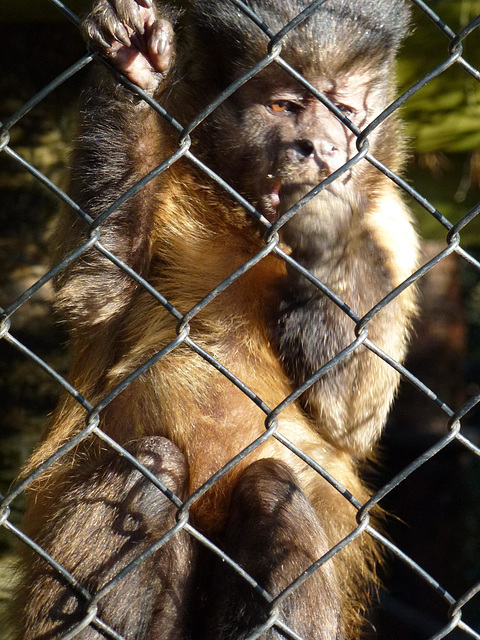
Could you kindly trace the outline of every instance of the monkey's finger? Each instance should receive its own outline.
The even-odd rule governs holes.
[[[125,25],[133,30],[136,34],[143,35],[145,31],[145,24],[150,17],[150,12],[149,8],[141,8],[136,0],[117,0],[117,12],[119,20]]]
[[[88,42],[101,51],[107,50],[106,53],[110,53],[110,50],[116,49],[121,45],[128,47],[132,45],[127,31],[123,25],[118,25],[112,29],[101,29],[98,24],[88,22],[84,22],[84,34]],[[116,46],[114,41],[118,44]]]
[[[107,3],[101,3],[87,18],[83,25],[84,38],[99,49],[111,49],[114,40],[123,45],[130,47],[131,43],[128,31],[124,24],[119,20],[113,8]]]
[[[147,42],[149,59],[154,69],[163,75],[167,72],[171,65],[173,54],[173,30],[171,24],[165,20],[159,20],[148,28],[147,33]]]

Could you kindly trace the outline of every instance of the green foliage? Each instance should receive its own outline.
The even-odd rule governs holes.
[[[446,71],[431,81],[405,103],[404,112],[408,125],[408,132],[418,152],[430,152],[440,150],[446,152],[463,152],[480,148],[480,83],[458,64],[455,64]],[[450,57],[448,49],[449,39],[420,11],[416,9],[413,15],[414,31],[407,41],[399,62],[399,79],[404,91]],[[432,7],[452,30],[457,34],[468,23],[480,14],[480,0],[442,0],[431,3]],[[476,68],[480,70],[480,35],[478,27],[463,42],[463,57]]]

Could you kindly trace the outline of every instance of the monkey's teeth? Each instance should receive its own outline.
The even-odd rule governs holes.
[[[274,208],[277,208],[280,202],[280,198],[279,193],[281,186],[281,181],[270,174],[267,178],[271,179],[271,186],[269,192],[269,198],[271,203]]]
[[[262,199],[264,204],[264,216],[272,223],[276,222],[279,216],[278,209],[280,202],[280,198],[279,193],[281,185],[280,180],[276,179],[272,174],[267,175],[268,183],[267,189]]]
[[[276,209],[278,206],[280,202],[279,191],[279,189],[275,189],[270,195],[270,201],[273,208]]]

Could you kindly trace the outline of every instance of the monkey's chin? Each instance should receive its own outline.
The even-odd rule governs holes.
[[[259,190],[261,194],[257,201],[258,210],[273,224],[302,198],[307,195],[310,191],[316,187],[318,183],[312,183],[284,184],[282,178],[273,176],[268,176],[266,188]],[[334,196],[340,199],[345,199],[348,191],[345,187],[344,180],[339,179],[330,185],[314,198],[315,202],[327,201],[326,207],[328,207],[328,201]],[[303,205],[300,211],[305,211],[313,205],[310,203]],[[296,216],[303,214],[297,213]]]
[[[295,259],[308,268],[314,255],[318,260],[319,252],[327,256],[333,250],[343,245],[352,216],[358,205],[357,198],[347,189],[334,189],[326,188],[306,203],[281,227],[280,234],[281,240],[289,246]],[[284,186],[280,191],[280,203],[278,209],[280,219],[285,214],[298,202],[314,188],[309,185]]]

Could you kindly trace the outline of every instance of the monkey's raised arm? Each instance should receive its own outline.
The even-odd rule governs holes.
[[[123,85],[120,78],[112,71],[97,63],[92,84],[82,93],[82,115],[70,174],[70,194],[89,216],[96,218],[112,206],[125,192],[169,156],[158,115],[142,100]],[[156,98],[163,93],[174,56],[173,25],[177,15],[170,9],[159,10],[150,0],[98,0],[83,25],[83,33],[89,45],[134,83]],[[127,306],[135,287],[133,281],[93,248],[58,278],[59,306],[76,328],[104,322]],[[150,236],[156,201],[161,190],[161,178],[153,180],[109,215],[100,227],[100,243],[142,276],[147,275],[150,258]],[[87,224],[65,213],[57,230],[57,259],[78,245],[80,239],[87,237]]]

